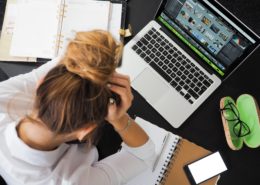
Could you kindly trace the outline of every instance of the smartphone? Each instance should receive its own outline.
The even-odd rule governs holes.
[[[186,173],[186,174],[192,185],[196,185],[201,183],[209,179],[214,177],[223,172],[227,170],[227,167],[219,151],[217,151],[198,160],[184,166],[184,170]]]

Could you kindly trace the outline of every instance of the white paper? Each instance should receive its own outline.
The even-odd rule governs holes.
[[[141,118],[137,117],[135,120],[146,132],[155,144],[155,148],[156,156],[159,157],[157,167],[156,167],[153,172],[152,169],[148,169],[144,172],[135,177],[125,184],[128,185],[147,185],[156,184],[159,175],[162,170],[163,165],[172,148],[172,144],[176,138],[179,139],[180,137],[169,132],[162,128],[159,127],[149,122],[144,120]],[[162,154],[161,152],[163,144],[163,143],[165,136],[169,133],[169,137],[163,148]],[[160,156],[157,155],[161,154],[160,155]]]
[[[108,30],[117,41],[120,41],[120,36],[119,32],[121,27],[122,9],[122,4],[118,3],[112,3],[111,10],[110,19],[108,27]]]
[[[17,5],[15,4],[9,4],[9,6],[7,8],[5,16],[6,16],[5,23],[6,24],[2,27],[5,28],[1,31],[3,32],[2,34],[12,35],[13,34],[14,26],[15,28],[15,23],[17,15]]]
[[[66,48],[69,41],[74,38],[76,32],[83,31],[87,31],[97,29],[108,30],[108,24],[110,8],[110,2],[108,1],[91,1],[69,0],[71,1],[66,1],[67,6],[66,7],[65,17],[64,17],[61,31],[61,35],[63,36],[62,50],[64,51]]]
[[[156,154],[158,154],[160,152],[163,141],[168,132],[164,129],[159,127],[158,126],[151,123],[150,122],[143,119],[139,117],[136,117],[135,121],[141,126],[153,141],[156,147]]]
[[[37,60],[34,58],[20,57],[16,57],[10,56],[10,52],[12,39],[15,26],[15,24],[17,17],[17,11],[18,11],[17,7],[17,3],[23,1],[21,0],[8,0],[6,6],[6,7],[3,24],[0,41],[0,60],[3,61],[8,61],[13,62],[13,61],[17,62],[21,61],[34,62]]]
[[[12,56],[27,57],[35,57],[50,58],[54,57],[55,39],[57,34],[58,24],[57,13],[58,9],[57,5],[59,1],[54,0],[50,1],[40,1],[34,0],[36,1],[27,1],[18,4],[18,13],[12,40],[11,52],[10,52]]]

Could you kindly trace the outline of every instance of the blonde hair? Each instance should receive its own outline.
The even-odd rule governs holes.
[[[107,107],[111,93],[106,84],[117,66],[122,54],[122,44],[116,42],[109,32],[98,30],[77,33],[75,39],[70,42],[64,55],[64,56],[58,65],[48,72],[43,81],[39,86],[36,92],[35,104],[35,108],[38,112],[38,118],[52,131],[56,133],[68,133],[82,127],[86,127],[86,123],[95,123],[100,126],[107,114]]]
[[[88,32],[77,32],[75,39],[70,42],[62,62],[66,67],[68,71],[77,74],[83,78],[89,79],[95,83],[100,84],[106,84],[109,78],[114,71],[118,64],[122,54],[122,44],[116,43],[112,36],[108,33],[104,31],[98,30]]]

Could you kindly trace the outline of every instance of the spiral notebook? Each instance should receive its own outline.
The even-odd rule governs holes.
[[[53,58],[61,54],[65,50],[68,43],[75,35],[79,31],[86,31],[94,29],[100,29],[110,31],[118,40],[120,37],[119,32],[121,24],[122,4],[118,3],[112,3],[108,1],[80,0],[21,0],[17,7],[17,18],[13,34],[10,52],[11,56],[22,57]]]
[[[184,165],[196,160],[207,155],[212,152],[202,147],[195,144],[183,138],[168,131],[138,117],[134,120],[144,129],[155,144],[157,158],[155,159],[154,164],[157,160],[157,164],[155,169],[149,169],[130,180],[126,185],[190,185],[189,181],[183,169]],[[220,176],[216,176],[200,184],[203,185],[215,185],[217,182]],[[166,135],[169,135],[166,140],[165,142]]]

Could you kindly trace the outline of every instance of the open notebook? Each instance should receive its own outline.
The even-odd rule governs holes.
[[[70,39],[74,37],[76,32],[81,31],[86,31],[94,29],[101,29],[110,31],[115,38],[120,39],[119,32],[121,24],[122,4],[118,3],[112,3],[109,1],[76,0],[22,0],[17,5],[17,18],[14,29],[10,53],[12,56],[21,57],[54,58],[64,51]]]
[[[127,185],[190,185],[189,181],[183,169],[184,165],[196,160],[207,155],[211,152],[179,136],[167,131],[164,129],[152,124],[138,117],[134,120],[144,129],[155,144],[157,158],[158,158],[157,164],[154,170],[152,169],[147,169],[147,170],[131,180]],[[200,184],[203,185],[215,185],[217,182],[220,176],[216,176]]]

